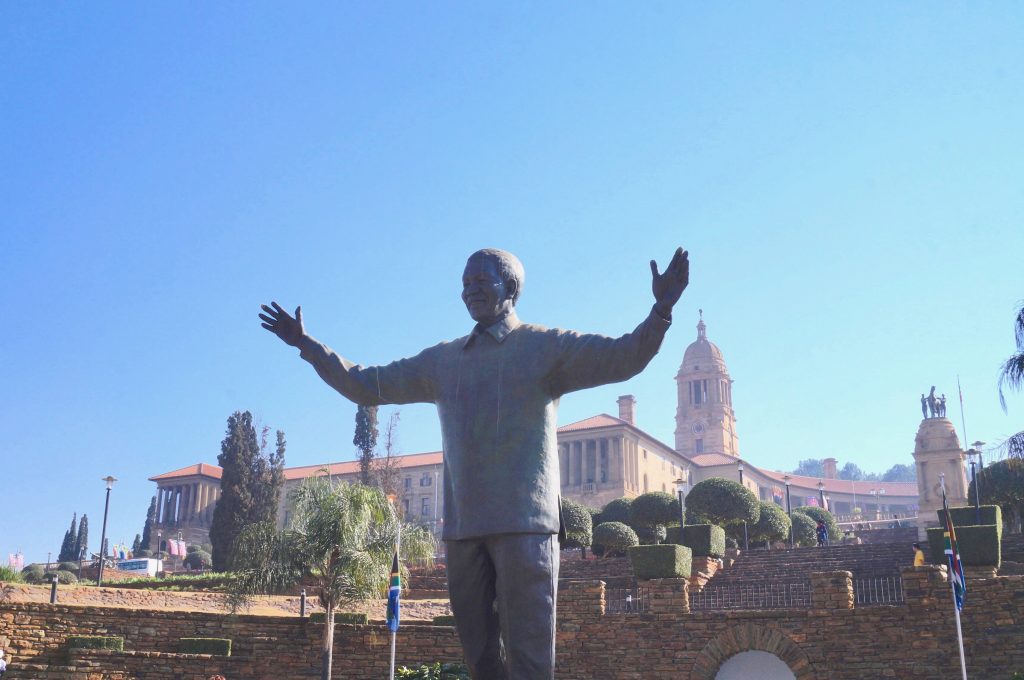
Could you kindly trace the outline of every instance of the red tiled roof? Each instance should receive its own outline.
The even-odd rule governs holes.
[[[330,475],[350,474],[359,472],[359,461],[344,461],[343,462],[327,463],[289,468],[285,468],[284,475],[286,480],[302,479],[316,475],[322,470],[326,468]],[[409,454],[395,457],[398,467],[405,468],[428,465],[436,465],[443,462],[443,452],[429,452],[427,453]]]
[[[723,453],[705,453],[692,456],[687,459],[698,466],[713,466],[729,464],[735,465],[739,462],[739,458]]]
[[[834,493],[854,493],[868,496],[872,490],[883,491],[887,496],[916,497],[918,493],[917,482],[911,482],[854,481],[837,479],[828,479],[797,475],[790,475],[790,485],[803,488],[816,490],[819,480],[823,483],[825,492]],[[783,484],[787,473],[758,469],[762,474]]]
[[[204,463],[198,463],[186,467],[149,478],[150,481],[159,481],[167,479],[180,478],[192,476],[205,476],[220,479],[222,475],[222,467]]]
[[[558,432],[571,432],[596,428],[629,425],[627,422],[618,418],[603,413],[558,428]]]

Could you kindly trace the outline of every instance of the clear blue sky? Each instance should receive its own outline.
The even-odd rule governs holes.
[[[304,309],[308,331],[362,364],[389,361],[469,330],[459,280],[466,256],[478,247],[504,247],[520,255],[528,274],[519,314],[531,322],[616,334],[632,329],[651,305],[648,259],[665,263],[678,244],[691,252],[692,279],[661,352],[641,377],[563,399],[562,424],[614,409],[618,394],[634,393],[642,428],[672,443],[676,372],[701,308],[732,373],[742,456],[759,466],[789,470],[802,458],[833,456],[874,472],[911,459],[921,393],[933,384],[949,396],[957,428],[956,374],[967,398],[967,438],[993,442],[1024,427],[1024,396],[1013,395],[1006,415],[997,404],[996,381],[999,363],[1013,351],[1012,318],[1024,291],[1020,263],[1024,245],[1024,9],[1017,3],[800,4],[590,3],[300,5],[273,3],[89,4],[4,3],[0,8],[0,286],[7,306],[0,341],[1,560],[20,547],[31,561],[56,552],[73,511],[90,515],[93,547],[98,546],[105,474],[116,475],[109,535],[128,543],[141,528],[154,486],[147,477],[198,461],[215,462],[228,414],[244,408],[287,433],[289,465],[351,459],[354,407],[321,383],[309,366],[257,325],[258,304],[271,298]],[[405,453],[440,449],[433,407],[403,407],[400,446]]]

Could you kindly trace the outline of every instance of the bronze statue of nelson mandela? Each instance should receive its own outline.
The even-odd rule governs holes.
[[[561,395],[586,388],[626,380],[642,371],[657,352],[671,321],[671,311],[689,282],[688,254],[678,248],[663,274],[652,259],[654,306],[632,333],[616,338],[521,323],[514,310],[523,288],[524,269],[513,254],[492,248],[470,255],[462,277],[462,299],[476,324],[468,335],[427,348],[415,356],[381,366],[361,367],[306,334],[300,306],[292,317],[275,302],[262,306],[263,326],[297,349],[326,383],[353,402],[364,405],[434,403],[442,426],[444,461],[444,530],[450,598],[466,660],[475,680],[540,680],[553,678],[555,658],[555,615],[559,561],[560,487],[556,436],[558,403]]]

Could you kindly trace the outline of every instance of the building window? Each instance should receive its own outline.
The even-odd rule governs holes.
[[[402,501],[403,505],[403,514],[407,516],[408,516],[410,509],[410,503],[409,499],[405,499]]]
[[[406,477],[404,480],[404,486],[405,490],[407,490],[411,489],[411,477]]]
[[[428,498],[423,498],[421,504],[421,515],[425,517],[429,515],[430,507],[430,502]]]
[[[648,493],[648,477],[646,473],[645,473],[643,477],[643,487],[644,493]]]
[[[708,400],[708,390],[707,379],[703,380],[695,380],[690,382],[691,390],[691,401],[694,405],[699,407],[702,403],[706,403]]]
[[[432,479],[429,474],[424,474],[420,480],[420,487],[428,487],[432,485]]]
[[[695,439],[695,454],[699,454],[704,452],[704,443],[702,438]]]

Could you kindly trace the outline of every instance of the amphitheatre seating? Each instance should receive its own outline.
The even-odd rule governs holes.
[[[1020,563],[1024,563],[1024,534],[1009,534],[1005,532],[1002,535],[1002,560]]]

